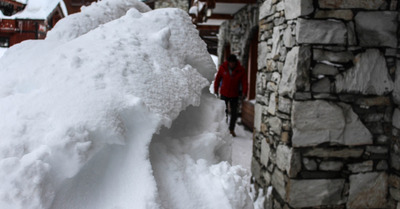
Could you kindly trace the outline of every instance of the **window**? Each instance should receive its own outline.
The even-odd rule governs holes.
[[[7,37],[0,37],[0,47],[4,47],[8,48],[9,46],[9,38]]]

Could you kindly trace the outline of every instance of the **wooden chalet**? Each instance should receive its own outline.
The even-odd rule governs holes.
[[[59,20],[67,15],[64,3],[62,0],[10,0],[0,0],[0,47],[8,47],[29,39],[43,39],[46,37],[47,31],[51,29]]]

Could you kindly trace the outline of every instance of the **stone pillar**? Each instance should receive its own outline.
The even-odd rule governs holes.
[[[272,188],[272,194],[265,204],[266,208],[347,208],[352,209],[383,208],[400,208],[400,127],[400,53],[398,36],[399,8],[396,0],[376,0],[372,1],[356,0],[339,1],[335,0],[266,0],[261,3],[259,15],[260,41],[259,46],[259,71],[257,81],[257,101],[255,111],[255,136],[252,169],[254,185],[258,188]]]

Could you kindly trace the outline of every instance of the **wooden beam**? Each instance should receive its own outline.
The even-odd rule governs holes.
[[[200,30],[214,30],[218,31],[220,26],[214,25],[197,25],[197,29]]]
[[[228,14],[212,14],[211,16],[206,19],[215,19],[224,20],[228,20],[233,19],[233,16]]]

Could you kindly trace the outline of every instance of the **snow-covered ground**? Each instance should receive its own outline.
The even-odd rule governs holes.
[[[81,209],[103,209],[182,208],[209,209],[254,208],[249,195],[249,171],[239,166],[231,166],[232,137],[228,136],[227,125],[224,120],[224,104],[207,91],[215,71],[215,66],[188,15],[183,11],[176,9],[163,9],[151,11],[143,3],[133,0],[103,0],[75,14],[61,20],[49,34],[47,40],[26,41],[10,48],[0,60],[0,170],[0,208],[25,209]],[[246,136],[239,127],[238,136]]]
[[[253,136],[252,135],[253,133],[247,130],[242,126],[241,125],[237,125],[235,129],[235,131],[237,135],[238,136],[233,139],[232,154],[232,165],[240,165],[246,169],[250,171],[251,167],[252,151],[253,139],[252,141]]]
[[[2,57],[5,52],[6,52],[8,48],[6,48],[0,47],[0,59]]]

